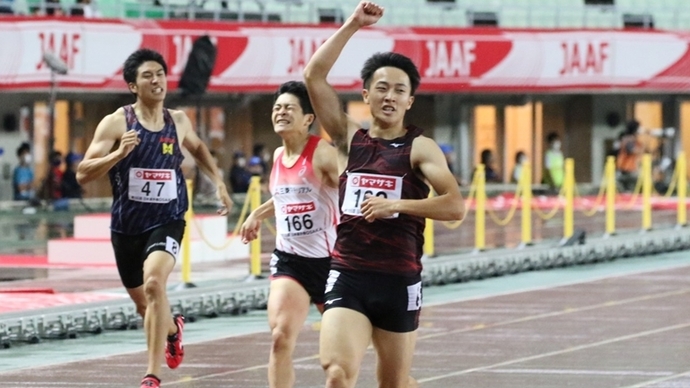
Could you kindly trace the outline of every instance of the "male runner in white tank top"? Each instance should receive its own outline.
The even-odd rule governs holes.
[[[277,92],[272,114],[273,129],[283,139],[283,146],[275,150],[269,186],[273,197],[251,213],[241,228],[242,241],[246,243],[256,238],[262,221],[274,213],[276,218],[276,248],[271,259],[271,282],[268,303],[268,318],[272,336],[272,345],[269,358],[268,379],[270,388],[293,387],[295,380],[292,357],[298,335],[307,317],[310,302],[315,303],[319,311],[323,311],[325,285],[330,268],[330,258],[336,237],[336,226],[338,222],[338,186],[337,153],[334,147],[318,137],[309,134],[309,128],[315,118],[305,85],[301,82],[292,81],[281,85]]]

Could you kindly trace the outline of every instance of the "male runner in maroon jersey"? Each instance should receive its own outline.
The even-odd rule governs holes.
[[[440,147],[432,140],[421,135],[422,129],[403,125],[405,112],[411,107],[420,78],[417,68],[408,57],[394,53],[378,53],[367,60],[361,72],[364,85],[363,100],[369,105],[373,120],[370,130],[363,129],[343,112],[338,95],[325,79],[347,42],[358,29],[376,23],[383,13],[383,8],[371,2],[361,2],[344,25],[317,50],[304,71],[305,80],[316,115],[339,149],[341,219],[326,291],[325,309],[321,326],[320,358],[327,377],[326,387],[354,387],[362,358],[371,340],[376,350],[379,387],[394,388],[407,387],[416,338],[421,302],[421,260],[425,219],[458,220],[464,216],[464,202]],[[427,181],[439,195],[429,199]]]

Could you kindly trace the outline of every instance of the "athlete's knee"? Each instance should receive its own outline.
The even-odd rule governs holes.
[[[272,352],[278,352],[291,351],[295,341],[294,334],[285,328],[279,325],[275,327],[271,330],[272,338]]]
[[[337,362],[322,362],[322,367],[326,375],[326,387],[331,388],[349,387],[350,383],[355,373],[352,369],[341,363]]]
[[[160,297],[164,294],[164,290],[165,284],[160,277],[153,275],[146,277],[144,284],[144,291],[148,299]]]
[[[147,306],[146,308],[146,304],[136,303],[135,301],[136,310],[137,312],[142,318],[145,317]]]

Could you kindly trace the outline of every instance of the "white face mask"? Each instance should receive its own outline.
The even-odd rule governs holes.
[[[556,150],[560,150],[561,148],[561,142],[559,141],[554,141],[553,145],[553,149]]]
[[[30,164],[32,162],[32,158],[30,154],[25,154],[22,159],[25,164]]]
[[[244,158],[241,158],[237,159],[237,165],[240,167],[245,167],[246,165],[246,159]]]

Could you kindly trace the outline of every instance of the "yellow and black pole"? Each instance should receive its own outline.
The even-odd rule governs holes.
[[[521,247],[532,245],[532,227],[531,206],[532,202],[531,173],[531,166],[528,162],[523,165],[519,184],[521,184],[522,197],[521,222]]]
[[[642,215],[642,230],[645,231],[651,230],[652,226],[651,200],[652,188],[652,162],[650,154],[644,154],[642,158],[642,172],[643,176],[642,187],[643,204]]]
[[[260,227],[257,236],[250,244],[250,275],[254,277],[259,277],[262,275],[261,260],[261,230]],[[253,176],[250,182],[250,186],[248,192],[250,204],[250,212],[253,211],[261,205],[261,177],[257,176]]]
[[[564,192],[565,198],[563,239],[564,241],[572,237],[574,233],[574,190],[575,186],[574,171],[574,159],[570,158],[565,159],[564,182]]]
[[[188,201],[188,208],[185,214],[185,228],[183,238],[181,244],[182,244],[181,251],[182,255],[181,266],[181,270],[182,284],[177,287],[183,289],[196,287],[191,281],[191,238],[192,224],[194,219],[193,202],[193,181],[189,179],[186,182]]]
[[[687,209],[686,205],[687,189],[687,169],[685,153],[683,151],[679,152],[676,160],[677,180],[677,198],[678,202],[677,207],[677,226],[682,227],[687,225]]]
[[[608,156],[605,167],[606,200],[605,231],[605,236],[610,236],[615,235],[615,208],[616,186],[616,180],[615,176],[616,172],[615,160],[615,156]]]
[[[479,164],[476,169],[473,181],[476,181],[475,193],[476,202],[475,205],[475,251],[480,252],[484,250],[486,245],[485,238],[485,229],[486,225],[485,218],[486,201],[485,172],[485,167],[483,164]]]
[[[424,243],[423,250],[424,254],[428,257],[432,257],[435,255],[434,228],[434,222],[431,218],[426,218],[425,222],[424,237]],[[428,197],[431,198],[434,196],[433,188],[431,188]]]

